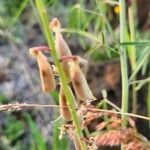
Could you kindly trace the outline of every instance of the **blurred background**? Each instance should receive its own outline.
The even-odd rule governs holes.
[[[104,0],[75,0],[44,0],[48,15],[50,20],[55,17],[59,19],[62,25],[64,37],[69,45],[73,54],[79,55],[89,60],[89,67],[87,75],[88,82],[95,96],[100,100],[102,99],[101,90],[106,89],[108,95],[108,99],[120,107],[121,91],[121,78],[119,56],[118,52],[119,32],[119,12],[118,1]],[[0,104],[17,103],[58,104],[58,95],[57,90],[51,94],[44,94],[41,90],[38,68],[35,60],[29,56],[28,49],[34,46],[47,45],[46,41],[43,35],[40,27],[38,14],[33,0],[0,0]],[[58,149],[65,150],[72,144],[65,139],[58,140],[59,134],[59,127],[61,123],[61,120],[53,124],[50,122],[54,120],[59,116],[59,112],[57,108],[46,108],[42,109],[28,110],[9,112],[0,112],[0,150],[24,150],[28,149],[35,150],[56,150]],[[150,0],[134,0],[134,21],[136,33],[136,40],[139,41],[143,40],[148,41],[150,38]],[[138,90],[137,103],[138,114],[147,115],[147,84],[145,84]],[[143,79],[149,77],[150,67],[150,58],[149,56],[137,75],[137,79]],[[138,131],[148,138],[150,139],[148,123],[147,121],[137,120]],[[142,53],[148,47],[150,52],[150,44],[136,44],[137,55],[137,61],[140,61]],[[126,0],[127,8],[130,7],[130,0]],[[129,63],[129,74],[131,74],[131,67]],[[51,57],[48,55],[49,61],[51,61]]]

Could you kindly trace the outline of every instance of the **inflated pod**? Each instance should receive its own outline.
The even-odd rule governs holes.
[[[64,56],[68,56],[72,55],[72,54],[68,45],[64,39],[62,35],[60,30],[61,28],[61,26],[59,20],[56,18],[54,18],[50,23],[50,28],[51,28],[54,33],[55,31],[55,48],[59,57],[60,58]],[[70,79],[69,72],[69,66],[67,61],[66,61],[62,63],[63,68],[68,79]]]
[[[63,88],[64,87],[60,86],[59,96],[59,100],[60,112],[62,118],[66,121],[71,121],[72,120],[71,115],[67,102],[64,92]],[[74,105],[76,108],[77,103],[76,105],[76,101],[73,94],[71,89],[69,88],[71,87],[68,87],[71,93],[72,93],[72,97],[74,98],[73,101],[75,103],[71,104]]]
[[[56,87],[56,84],[54,76],[51,65],[49,63],[47,60],[46,56],[39,50],[43,50],[45,48],[43,47],[36,47],[34,48],[30,48],[29,50],[31,55],[36,58],[38,64],[40,76],[42,86],[42,90],[45,92],[49,92],[53,91]],[[46,48],[45,49],[46,51]]]

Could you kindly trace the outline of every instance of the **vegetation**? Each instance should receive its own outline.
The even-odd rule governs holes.
[[[74,148],[77,150],[95,150],[99,148],[106,149],[109,147],[114,147],[128,150],[130,149],[134,150],[141,149],[147,150],[150,149],[149,135],[142,135],[138,129],[138,120],[143,120],[148,124],[147,133],[150,129],[150,81],[150,47],[149,34],[141,30],[137,27],[138,23],[138,19],[136,16],[138,4],[134,1],[118,0],[120,1],[103,0],[85,1],[79,0],[78,3],[53,0],[24,0],[20,2],[16,1],[12,4],[8,0],[0,4],[7,10],[1,9],[1,13],[0,23],[1,29],[2,45],[9,44],[12,48],[16,49],[14,45],[20,44],[24,43],[24,39],[25,30],[23,29],[25,22],[22,23],[22,15],[27,13],[31,9],[31,13],[39,22],[40,28],[46,40],[38,41],[36,45],[31,44],[27,53],[34,57],[38,65],[42,89],[40,92],[49,93],[53,98],[55,104],[44,104],[41,99],[40,104],[34,101],[33,104],[26,103],[13,99],[10,103],[10,99],[2,93],[0,99],[0,113],[5,116],[0,125],[0,129],[2,129],[2,135],[0,139],[1,144],[0,148],[5,150],[10,149],[26,149],[26,148],[43,150],[50,149],[56,150],[58,149],[65,150]],[[120,106],[112,102],[107,89],[103,89],[101,92],[102,99],[97,98],[86,78],[88,75],[88,63],[98,63],[103,61],[108,62],[116,59],[120,67],[121,85],[121,100],[116,98],[121,104]],[[52,134],[52,138],[50,134],[49,139],[45,139],[42,132],[38,130],[39,126],[35,122],[34,117],[38,116],[37,108],[41,108],[45,110],[50,108],[57,109],[52,115],[55,117],[61,115],[54,121],[49,118],[53,125]],[[51,59],[49,64],[46,52],[50,54]],[[142,114],[142,109],[138,107],[145,107],[146,113]],[[144,90],[144,97],[140,96],[141,90]],[[76,52],[72,51],[75,46]],[[142,97],[143,103],[139,102]],[[17,28],[20,27],[19,34]],[[31,111],[26,112],[27,108]],[[30,127],[30,135],[28,132]],[[29,71],[26,73],[30,75]]]

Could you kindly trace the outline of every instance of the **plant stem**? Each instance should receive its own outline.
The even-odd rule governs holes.
[[[128,8],[129,25],[130,35],[130,42],[135,42],[135,29],[134,20],[134,16],[133,7],[134,9],[133,4],[133,2],[131,2],[131,4]],[[128,50],[129,57],[132,71],[135,69],[136,65],[136,50],[135,45],[131,45]],[[136,85],[132,85],[132,112],[135,113],[137,112],[137,93],[135,89],[136,87]]]
[[[121,45],[120,48],[120,54],[121,68],[122,84],[122,108],[121,106],[122,113],[128,112],[128,97],[129,91],[128,87],[129,89],[128,75],[128,71],[127,60],[126,49],[125,47]],[[125,8],[125,1],[123,0],[119,0],[120,10],[120,43],[122,43],[126,42],[126,32],[125,34],[126,30],[126,17],[125,12],[126,14],[125,10],[126,6]],[[124,118],[124,114],[122,117]]]
[[[126,48],[124,46],[120,46],[120,56],[121,68],[122,84],[122,101],[121,112],[123,113],[128,112],[128,97],[129,89],[128,91],[129,86],[128,77],[128,70],[127,61]],[[126,13],[125,9],[126,11],[125,1],[123,0],[119,0],[120,12],[119,21],[120,19],[120,43],[126,42],[126,28],[127,30],[126,25]],[[122,143],[121,148],[123,150],[124,150],[124,146]],[[126,124],[126,123],[127,122],[123,123],[123,126],[127,125]],[[125,117],[123,114],[122,116],[123,120]]]
[[[114,40],[114,43],[115,41],[117,45],[118,44],[117,41],[116,37],[110,24],[106,16],[106,12],[105,11],[107,10],[105,10],[103,2],[105,1],[102,0],[95,0],[97,6],[100,14],[102,16],[104,23],[104,27],[103,27],[105,35],[104,33],[105,38],[104,36],[105,40],[107,39],[106,36],[106,28],[107,26],[108,30],[112,36]],[[107,44],[106,42],[105,44]]]
[[[73,104],[73,99],[72,95],[69,90],[67,83],[67,78],[66,80],[65,74],[61,65],[59,61],[57,53],[55,47],[54,42],[54,38],[53,38],[51,30],[49,28],[49,23],[48,18],[46,14],[45,8],[43,2],[43,0],[35,0],[36,4],[36,6],[38,10],[40,17],[43,29],[43,31],[46,37],[49,47],[51,47],[51,54],[53,58],[55,66],[57,67],[59,74],[60,78],[64,91],[64,93],[66,97],[70,111],[72,116],[73,122],[77,131],[77,133],[80,138],[80,143],[82,150],[86,150],[86,146],[82,139],[83,138],[82,129],[80,125],[78,117],[76,113],[75,106],[71,105]]]
[[[148,117],[150,117],[150,80],[148,83],[148,87],[147,100],[147,105]],[[149,122],[149,129],[150,127],[150,120]],[[150,76],[150,71],[149,74]]]

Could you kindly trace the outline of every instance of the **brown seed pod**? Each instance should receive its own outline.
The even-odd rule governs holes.
[[[37,61],[39,69],[41,82],[42,86],[42,90],[45,92],[50,92],[54,90],[56,86],[56,82],[55,81],[54,76],[51,65],[48,62],[46,57],[45,56],[40,50],[41,47],[37,48],[38,47],[29,49],[31,55],[37,59]]]
[[[74,59],[74,61],[70,62],[70,75],[73,86],[74,89],[77,96],[79,100],[84,101],[92,100],[96,100],[96,99],[93,95],[89,87],[86,79],[85,76],[81,70],[79,66],[79,61],[78,59]]]
[[[64,39],[60,31],[61,27],[59,20],[56,18],[54,18],[50,23],[50,27],[55,33],[55,38],[56,36],[55,43],[55,47],[57,52],[59,56],[60,57],[68,55],[72,55],[70,49],[68,45]]]
[[[64,39],[62,35],[60,30],[61,28],[61,26],[59,20],[56,18],[54,18],[50,23],[50,28],[53,29],[51,30],[55,32],[55,46],[57,53],[59,57],[60,58],[67,55],[68,56],[72,55],[72,54],[68,45]],[[63,68],[65,72],[67,78],[70,79],[69,72],[69,66],[67,61],[66,61],[62,63]]]
[[[68,107],[67,101],[65,96],[64,93],[63,87],[61,85],[59,93],[59,101],[60,109],[60,113],[62,117],[65,121],[71,121],[72,120],[70,111]],[[77,103],[76,105],[76,101],[74,97],[73,102],[74,100],[74,104],[71,105],[74,105],[76,108]],[[70,88],[69,86],[70,93],[71,91],[73,98],[74,96],[71,89]]]
[[[87,100],[92,101],[97,99],[93,96],[93,95],[89,87],[86,79],[84,74],[81,70],[79,64],[81,58],[77,56],[64,56],[60,59],[62,62],[68,60],[66,59],[70,59],[73,61],[69,61],[70,68],[69,66],[70,72],[70,76],[72,84],[78,99],[82,101],[86,101]]]

